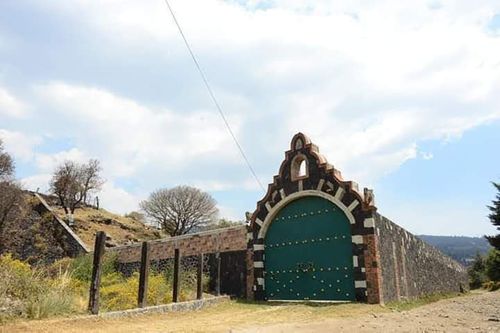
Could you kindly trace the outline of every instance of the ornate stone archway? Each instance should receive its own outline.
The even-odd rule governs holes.
[[[340,172],[327,162],[324,156],[319,153],[319,149],[303,133],[297,133],[291,141],[291,149],[285,153],[285,158],[280,167],[278,175],[274,176],[273,183],[269,184],[267,192],[263,199],[257,203],[257,207],[252,215],[248,232],[248,246],[251,253],[251,258],[253,274],[253,299],[262,300],[266,299],[265,288],[265,239],[266,233],[276,214],[289,203],[295,200],[309,196],[320,197],[327,200],[343,211],[349,220],[352,245],[352,255],[355,297],[357,301],[379,303],[379,294],[380,278],[377,263],[377,256],[374,232],[374,215],[376,211],[372,191],[365,188],[363,194],[359,192],[357,184],[351,181],[344,181]],[[305,174],[299,175],[298,165],[305,160],[307,168]]]

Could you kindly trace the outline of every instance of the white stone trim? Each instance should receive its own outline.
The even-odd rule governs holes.
[[[264,268],[264,264],[263,261],[255,261],[254,264],[254,268]]]
[[[367,281],[355,281],[355,288],[365,288],[367,287],[366,282]]]
[[[261,277],[257,278],[257,284],[263,286],[264,286],[265,281],[264,278],[259,278]]]
[[[263,251],[264,249],[264,245],[262,244],[254,244],[253,247],[254,251]]]
[[[341,200],[344,194],[344,190],[343,188],[339,186],[335,194],[335,199],[339,201]]]
[[[366,272],[366,268],[365,267],[361,267],[361,272]]]
[[[359,204],[359,201],[358,200],[354,200],[348,207],[348,209],[351,213]]]
[[[315,196],[320,197],[329,201],[333,203],[342,210],[351,224],[355,224],[355,220],[352,214],[342,202],[329,194],[321,191],[313,190],[303,190],[305,191],[297,192],[293,193],[287,196],[286,199],[282,200],[275,205],[269,212],[266,217],[259,231],[258,238],[264,238],[266,234],[268,228],[270,224],[279,210],[285,206],[290,202],[304,197],[311,196]]]
[[[334,187],[333,184],[333,182],[332,184],[329,180],[327,183],[327,185],[332,191]]]
[[[257,217],[255,221],[261,228],[263,224],[263,221],[258,218]]]
[[[301,191],[303,191],[303,182],[304,181],[300,180],[298,182],[298,189],[299,193]]]
[[[279,191],[281,198],[282,199],[286,198],[286,193],[285,195],[284,189],[280,189]]]
[[[265,206],[269,213],[272,209],[271,205],[269,201],[268,200],[265,204]]]
[[[318,182],[317,189],[315,190],[321,191],[324,185],[324,181],[325,183],[324,179],[320,179],[319,184]]]
[[[247,241],[249,241],[253,239],[253,233],[252,232],[248,232],[247,235]]]
[[[365,218],[364,223],[364,227],[369,228],[369,227],[373,227],[375,226],[375,222],[374,218]]]
[[[356,244],[363,244],[363,236],[359,235],[352,235],[352,242]]]
[[[353,267],[358,267],[358,256],[353,256]]]

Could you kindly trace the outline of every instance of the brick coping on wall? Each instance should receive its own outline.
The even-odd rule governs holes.
[[[194,233],[171,237],[152,240],[148,241],[149,243],[154,244],[170,242],[205,236],[221,234],[233,230],[244,229],[246,233],[247,227],[245,224],[241,225],[235,226],[210,230]],[[114,247],[108,248],[105,250],[110,251],[119,251],[127,248],[140,247],[143,242],[137,242],[137,243],[126,245],[122,245]]]

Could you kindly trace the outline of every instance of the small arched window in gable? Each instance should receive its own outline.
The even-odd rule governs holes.
[[[307,159],[304,155],[300,154],[293,159],[291,166],[291,180],[293,181],[306,178],[308,177],[308,161]]]

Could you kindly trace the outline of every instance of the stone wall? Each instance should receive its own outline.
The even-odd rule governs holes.
[[[64,256],[74,257],[90,252],[86,245],[70,227],[55,214],[50,206],[40,194],[34,193],[35,198],[40,202],[33,208],[42,216],[47,216],[50,221],[52,222],[54,231],[57,241],[64,250]]]
[[[378,255],[378,264],[381,275],[380,302],[387,302],[413,298],[427,294],[447,292],[459,292],[468,288],[467,270],[458,263],[438,250],[376,212],[375,221]]]
[[[213,230],[185,235],[150,241],[150,260],[157,260],[173,258],[175,249],[179,249],[182,256],[191,256],[203,253],[231,252],[232,251],[246,250],[247,247],[246,234],[247,236],[246,225]],[[129,263],[140,262],[141,252],[141,243],[131,245],[119,246],[107,249],[108,251],[117,253],[117,260],[121,263]]]

